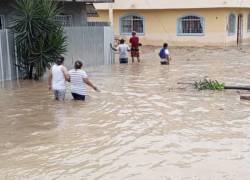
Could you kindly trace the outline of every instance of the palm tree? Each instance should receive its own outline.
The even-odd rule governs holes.
[[[18,65],[19,69],[23,72],[23,77],[31,79],[39,79],[45,73],[47,68],[50,68],[51,65],[57,57],[66,52],[66,39],[64,35],[63,30],[61,26],[55,22],[55,17],[60,14],[60,10],[55,2],[51,0],[16,0],[16,4],[15,9],[17,10],[17,14],[14,19],[12,28],[15,33],[15,39],[17,51]]]

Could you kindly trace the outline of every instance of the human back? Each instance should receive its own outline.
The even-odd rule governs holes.
[[[169,65],[170,57],[168,48],[168,44],[166,43],[164,43],[162,48],[160,49],[159,56],[161,60],[160,61],[162,65]]]
[[[118,48],[119,50],[119,54],[120,58],[128,58],[128,52],[129,46],[126,44],[119,44]]]
[[[138,62],[140,62],[140,58],[139,45],[140,45],[139,41],[139,37],[136,36],[136,32],[134,30],[132,33],[132,37],[130,38],[131,50],[132,63],[134,63],[134,58],[136,57]]]
[[[65,66],[63,65],[64,61],[64,57],[61,56],[56,59],[56,64],[52,66],[49,72],[48,81],[49,89],[52,89],[54,93],[55,99],[55,100],[64,101],[65,97],[66,89],[66,79],[68,82],[69,78],[68,72]]]
[[[138,38],[135,34],[130,38],[131,48],[133,48],[138,49],[139,47],[139,36]]]
[[[128,45],[126,44],[124,39],[122,39],[121,38],[120,43],[117,48],[116,50],[119,51],[119,59],[121,64],[127,64],[128,62],[128,51],[130,51],[130,49]]]
[[[87,94],[86,84],[93,88],[96,91],[98,91],[97,87],[96,87],[89,81],[88,76],[85,71],[82,70],[83,63],[80,61],[76,61],[73,69],[69,71],[71,86],[71,93],[75,101],[76,100],[85,101],[85,98]]]
[[[88,78],[87,74],[86,73],[86,72],[81,69],[73,69],[69,71],[71,86],[71,92],[74,93],[81,95],[85,95],[86,96],[87,94],[86,85],[85,85],[83,80],[84,78]]]
[[[161,59],[165,59],[167,57],[166,50],[165,48],[161,48],[159,54],[159,55]]]
[[[52,89],[55,90],[65,90],[65,83],[66,83],[64,74],[62,70],[63,66],[62,65],[58,65],[56,64],[52,66],[52,70],[51,68],[53,78],[52,79]]]

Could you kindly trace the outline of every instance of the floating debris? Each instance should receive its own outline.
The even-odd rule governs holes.
[[[220,90],[220,91],[225,89],[225,87],[224,83],[221,83],[216,80],[215,80],[203,79],[205,80],[195,81],[194,85],[196,89],[201,90]]]

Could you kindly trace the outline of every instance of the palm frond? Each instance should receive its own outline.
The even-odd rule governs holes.
[[[17,13],[12,23],[14,25],[11,27],[15,33],[15,40],[17,49],[18,59],[20,67],[27,68],[26,72],[30,74],[30,69],[34,69],[34,77],[41,77],[46,72],[46,68],[50,67],[51,65],[59,55],[66,53],[66,37],[65,37],[61,26],[55,22],[55,17],[61,13],[61,9],[58,7],[56,2],[49,0],[16,0],[16,7]]]

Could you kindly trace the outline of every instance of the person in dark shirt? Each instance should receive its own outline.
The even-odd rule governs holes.
[[[136,32],[134,30],[132,33],[132,37],[130,38],[131,50],[132,63],[134,63],[134,58],[136,57],[138,62],[140,62],[140,57],[139,48],[140,44],[139,41],[139,37],[136,36]]]

